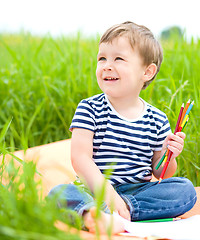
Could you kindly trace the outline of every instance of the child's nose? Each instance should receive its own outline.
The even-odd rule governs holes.
[[[104,69],[105,71],[108,70],[112,70],[113,66],[111,62],[112,61],[106,61],[104,65]]]

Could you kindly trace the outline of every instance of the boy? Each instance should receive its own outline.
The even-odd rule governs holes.
[[[105,191],[105,200],[99,221],[100,232],[104,233],[108,225],[113,221],[113,233],[123,232],[123,226],[119,219],[109,214],[112,206],[119,215],[129,220],[138,220],[173,217],[180,215],[192,208],[196,200],[196,194],[192,183],[184,178],[169,178],[175,173],[177,165],[175,158],[181,153],[184,143],[185,133],[179,132],[175,135],[171,133],[169,122],[165,114],[139,97],[140,91],[148,86],[159,71],[162,60],[162,48],[148,28],[129,22],[113,26],[107,30],[100,39],[96,73],[98,83],[103,93],[81,101],[78,106],[70,128],[72,132],[71,149],[71,158],[73,167],[79,177],[86,185],[90,191],[80,192],[75,184],[56,186],[50,194],[61,191],[60,199],[67,201],[67,206],[82,215],[86,226],[90,232],[95,232],[95,207],[92,193],[106,182]],[[165,174],[165,179],[159,184],[155,182],[150,182],[153,173],[158,179],[163,168],[156,171],[155,167],[167,148],[173,152],[172,158]],[[105,180],[104,171],[107,169],[111,170],[110,180]]]

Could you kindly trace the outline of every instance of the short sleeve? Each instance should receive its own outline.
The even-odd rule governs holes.
[[[78,105],[76,111],[72,120],[72,122],[69,129],[71,132],[73,129],[74,128],[81,128],[93,131],[94,132],[96,128],[95,119],[95,117],[94,110],[90,104],[87,100],[82,100]]]
[[[167,117],[166,114],[162,120],[162,124],[163,125],[159,126],[157,134],[157,143],[153,150],[156,151],[161,151],[163,143],[165,139],[169,134],[170,132],[171,134],[171,128]]]

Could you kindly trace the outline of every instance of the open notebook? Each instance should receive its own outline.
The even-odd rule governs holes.
[[[200,229],[200,215],[195,215],[189,218],[175,221],[167,222],[152,222],[146,223],[134,222],[130,222],[123,218],[118,215],[116,216],[122,218],[123,221],[125,226],[126,233],[119,234],[121,235],[130,236],[145,237],[156,236],[154,237],[167,238],[177,240],[200,240],[199,227]]]

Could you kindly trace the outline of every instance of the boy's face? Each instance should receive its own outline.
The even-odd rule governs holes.
[[[146,67],[145,67],[139,54],[137,48],[133,49],[130,44],[129,40],[126,36],[122,36],[115,39],[110,43],[101,43],[99,47],[99,51],[97,57],[97,67],[96,71],[97,81],[102,91],[110,97],[129,97],[138,96],[143,86],[144,82],[144,75]]]

